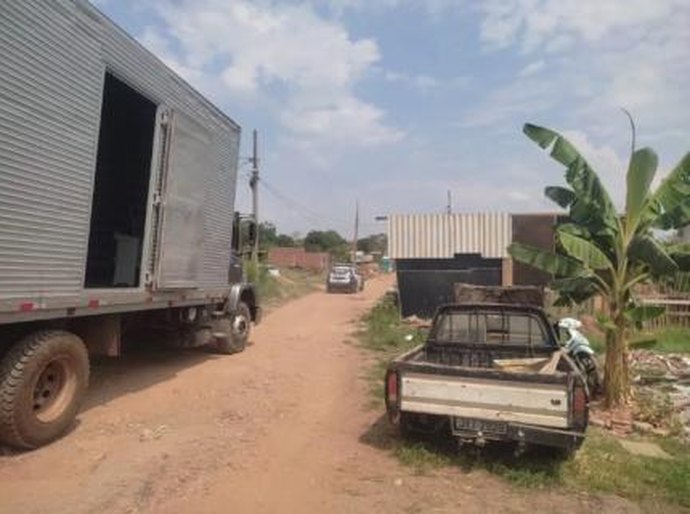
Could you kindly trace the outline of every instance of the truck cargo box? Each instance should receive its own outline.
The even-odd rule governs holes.
[[[0,323],[71,316],[196,303],[226,294],[240,131],[240,127],[89,3],[81,0],[7,0],[0,10],[0,239]]]

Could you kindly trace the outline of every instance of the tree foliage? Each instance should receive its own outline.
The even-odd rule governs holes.
[[[559,304],[579,303],[597,294],[603,297],[607,306],[607,313],[599,318],[607,335],[605,384],[607,404],[613,407],[624,403],[628,398],[630,380],[627,367],[627,337],[629,329],[654,316],[660,315],[662,311],[640,305],[634,295],[634,286],[642,282],[680,280],[690,269],[690,253],[681,248],[671,249],[656,238],[659,229],[671,229],[690,224],[690,153],[685,156],[654,191],[650,188],[657,169],[658,158],[650,148],[632,149],[626,177],[626,204],[624,213],[618,212],[597,174],[573,145],[555,131],[527,123],[523,129],[526,135],[544,149],[550,148],[550,155],[566,168],[565,179],[568,187],[550,186],[545,189],[545,195],[567,211],[571,222],[558,226],[556,236],[560,254],[514,242],[508,250],[514,259],[550,273],[554,278],[552,285],[559,293]]]
[[[387,236],[384,232],[379,234],[374,234],[358,240],[358,245],[357,249],[367,254],[374,252],[380,252],[381,254],[385,254],[387,250]]]
[[[304,246],[307,251],[322,252],[330,253],[339,257],[347,256],[348,243],[339,233],[333,230],[321,231],[313,230],[308,232],[304,239]]]
[[[258,229],[259,239],[259,243],[262,249],[267,249],[278,246],[281,247],[293,247],[297,245],[294,238],[289,235],[278,233],[276,226],[270,221],[260,222]]]

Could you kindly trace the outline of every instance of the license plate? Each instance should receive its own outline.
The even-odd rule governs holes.
[[[497,434],[505,434],[507,431],[507,425],[505,422],[486,420],[459,417],[455,417],[453,420],[453,426],[455,431],[462,432],[479,432]]]

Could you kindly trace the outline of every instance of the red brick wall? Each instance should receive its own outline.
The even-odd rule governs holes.
[[[327,253],[307,252],[301,248],[278,247],[276,248],[271,248],[268,253],[268,263],[278,267],[292,267],[317,271],[322,271],[328,268],[331,259]]]

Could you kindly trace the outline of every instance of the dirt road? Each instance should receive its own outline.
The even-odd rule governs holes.
[[[379,410],[367,409],[366,383],[361,379],[367,357],[353,344],[356,321],[390,285],[390,279],[381,278],[368,282],[365,292],[355,295],[328,295],[318,291],[273,311],[253,333],[252,344],[244,353],[232,356],[217,356],[199,352],[137,351],[117,361],[107,361],[94,365],[92,388],[76,429],[63,439],[38,451],[0,456],[0,511],[28,513],[188,512],[283,513],[301,512],[529,512],[576,511],[635,512],[637,507],[615,498],[517,491],[484,472],[443,471],[429,476],[416,476],[396,462],[380,445],[381,433],[387,429]]]

